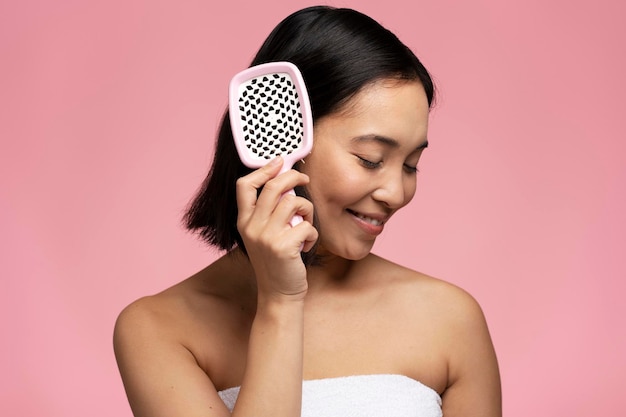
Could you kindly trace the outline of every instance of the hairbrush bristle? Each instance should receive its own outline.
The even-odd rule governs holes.
[[[269,160],[278,155],[288,155],[298,148],[302,143],[303,131],[303,120],[297,89],[288,73],[272,73],[253,78],[241,84],[238,104],[245,146],[258,157]]]

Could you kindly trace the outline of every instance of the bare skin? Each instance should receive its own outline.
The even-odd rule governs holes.
[[[156,295],[140,299],[125,309],[117,321],[114,340],[117,358],[134,416],[230,416],[216,392],[230,387],[242,386],[232,416],[297,416],[301,413],[301,380],[370,374],[401,374],[422,382],[442,395],[445,416],[501,416],[499,375],[495,355],[482,311],[473,298],[455,286],[392,263],[370,253],[373,242],[393,213],[408,203],[415,193],[415,167],[424,147],[428,110],[421,84],[392,82],[377,84],[359,94],[345,111],[317,122],[315,146],[301,172],[291,171],[277,177],[281,160],[256,171],[238,181],[239,229],[248,249],[249,259],[236,249],[188,279]],[[298,255],[301,242],[307,251],[318,238],[324,259],[323,266],[305,268]],[[283,193],[298,184],[309,187],[322,226],[319,232],[312,225],[313,204],[299,197],[280,197]],[[292,229],[288,223],[295,212],[306,220]],[[394,139],[395,145],[371,139],[371,135]],[[256,191],[263,185],[263,191],[257,200]]]

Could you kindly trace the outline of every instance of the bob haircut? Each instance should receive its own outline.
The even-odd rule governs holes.
[[[287,61],[296,65],[301,72],[308,91],[314,122],[338,110],[367,85],[382,79],[394,79],[421,82],[431,108],[434,100],[434,85],[428,72],[411,50],[407,47],[392,33],[370,17],[351,9],[322,6],[314,6],[295,12],[278,24],[265,41],[250,66],[269,62]],[[183,218],[184,225],[189,230],[196,233],[206,242],[220,249],[228,251],[238,246],[246,254],[246,249],[236,226],[238,214],[235,185],[238,178],[252,172],[238,158],[227,112],[220,124],[215,153],[210,171],[188,208]],[[307,197],[305,188],[297,186],[296,194]],[[313,257],[311,251],[302,257],[308,265]]]

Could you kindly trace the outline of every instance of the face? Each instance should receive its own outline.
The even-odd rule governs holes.
[[[420,82],[390,80],[383,80],[366,87],[339,111],[316,121],[314,128],[314,142],[312,151],[300,168],[311,178],[308,190],[311,196],[320,225],[319,253],[330,253],[348,259],[361,259],[369,253],[377,237],[395,212],[410,202],[415,193],[417,164],[426,144],[429,108],[424,90]]]

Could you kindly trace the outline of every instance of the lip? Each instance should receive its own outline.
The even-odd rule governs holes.
[[[388,215],[383,215],[375,213],[368,213],[358,212],[347,208],[347,211],[352,217],[360,228],[368,234],[376,236],[382,233],[385,224],[389,217]],[[367,220],[372,219],[376,221],[376,223]],[[364,219],[364,217],[368,219]]]

